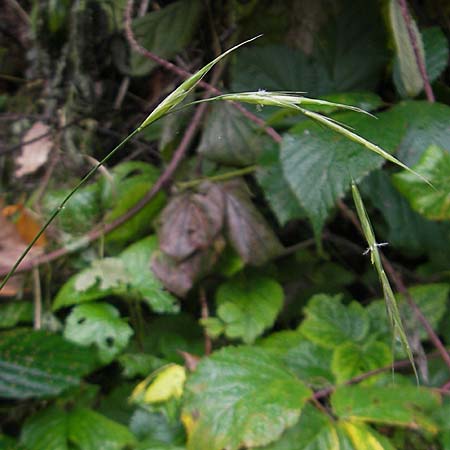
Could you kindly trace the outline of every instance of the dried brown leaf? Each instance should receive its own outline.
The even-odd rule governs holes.
[[[168,290],[183,298],[193,286],[196,281],[209,272],[214,265],[225,246],[225,241],[220,235],[214,242],[212,246],[205,250],[196,252],[181,262],[174,259],[162,253],[156,254],[152,261],[152,269],[154,273],[161,281]]]
[[[183,260],[197,251],[207,249],[211,244],[222,228],[224,215],[224,199],[221,191],[216,185],[205,183],[199,187],[198,192],[188,192],[175,197],[164,210],[160,218],[161,226],[158,233],[160,248],[164,253],[177,261]]]
[[[284,249],[265,219],[252,203],[246,184],[241,180],[235,179],[221,185],[224,194],[226,206],[226,217],[228,237],[233,247],[245,262],[252,265],[261,265],[279,254]]]
[[[52,138],[50,134],[42,138],[28,144],[26,142],[36,139],[49,133],[50,129],[47,125],[39,121],[34,124],[25,134],[22,140],[21,154],[15,159],[18,166],[15,172],[16,177],[20,177],[33,173],[46,163],[53,146]]]
[[[8,271],[13,265],[25,249],[27,245],[22,239],[15,224],[9,221],[2,215],[0,215],[0,269],[4,272]],[[16,295],[19,290],[21,285],[20,280],[20,276],[15,276],[10,280],[0,292],[0,296],[11,296]],[[42,253],[42,249],[33,247],[29,253],[22,263],[22,264],[37,256]]]

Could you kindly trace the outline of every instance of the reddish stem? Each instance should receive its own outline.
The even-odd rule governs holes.
[[[428,321],[412,298],[400,274],[395,269],[387,258],[380,252],[381,259],[387,274],[394,284],[397,291],[404,295],[405,298],[412,309],[418,320],[426,331],[430,340],[437,350],[450,370],[450,356],[442,342],[437,335]],[[359,222],[355,214],[342,201],[338,201],[338,206],[343,214],[357,229],[363,236],[363,233]]]
[[[428,102],[435,102],[435,98],[428,76],[426,69],[425,62],[422,57],[419,51],[418,43],[413,29],[411,16],[410,16],[406,0],[398,0],[399,5],[401,9],[402,15],[406,25],[410,41],[413,48],[414,53],[417,65],[422,78],[424,84],[424,88],[427,98]]]

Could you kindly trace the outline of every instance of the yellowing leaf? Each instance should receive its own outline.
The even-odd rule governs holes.
[[[387,439],[377,434],[367,426],[346,421],[342,421],[339,425],[345,432],[352,443],[355,450],[394,450]]]
[[[164,402],[173,398],[178,399],[182,396],[185,382],[186,380],[186,370],[183,366],[176,364],[169,364],[158,371],[152,374],[136,386],[131,396],[131,400],[139,402],[142,401],[148,404]]]

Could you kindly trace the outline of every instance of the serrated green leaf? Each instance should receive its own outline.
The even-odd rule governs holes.
[[[8,328],[13,327],[22,322],[32,323],[33,319],[33,306],[31,302],[19,301],[14,301],[7,303],[0,305],[0,328]]]
[[[337,200],[343,196],[349,188],[352,179],[360,179],[383,164],[383,159],[376,155],[366,150],[360,145],[320,125],[308,120],[300,123],[285,136],[281,145],[281,159],[284,175],[292,191],[312,222],[316,233],[319,233],[331,209]],[[398,130],[401,123],[391,119],[384,119],[382,114],[377,122],[372,118],[352,113],[342,113],[335,117],[356,129],[356,133],[360,134],[370,141],[377,142],[382,148],[392,151],[400,142],[402,132]],[[383,129],[383,134],[379,133],[379,129]]]
[[[143,301],[156,312],[161,313],[177,312],[179,308],[175,298],[164,289],[162,283],[158,280],[150,268],[150,264],[153,253],[157,250],[158,244],[155,236],[149,236],[129,246],[117,258],[105,258],[101,260],[94,261],[90,267],[71,277],[58,292],[53,303],[53,310],[76,304],[80,304],[114,295],[134,298]],[[97,278],[100,282],[96,282]]]
[[[225,165],[242,166],[250,165],[256,162],[263,146],[265,141],[267,141],[267,136],[261,133],[260,127],[252,122],[246,120],[242,120],[242,114],[235,109],[232,105],[221,102],[213,105],[210,113],[205,123],[205,128],[199,145],[198,152],[208,159]]]
[[[277,316],[281,309],[284,296],[282,286],[275,280],[265,276],[249,274],[236,277],[220,285],[216,295],[217,315],[223,324],[223,329],[227,337],[233,339],[240,338],[247,344],[251,343],[267,329],[273,325]]]
[[[413,97],[420,93],[423,88],[424,84],[420,71],[413,45],[410,36],[410,32],[413,33],[416,44],[417,51],[422,63],[425,64],[425,54],[421,35],[413,18],[409,17],[409,25],[403,16],[402,8],[397,0],[390,0],[389,7],[389,17],[394,39],[399,66],[400,79],[408,96]]]
[[[390,110],[378,117],[384,117],[388,120],[396,122],[398,129],[402,136],[400,144],[397,149],[397,157],[407,165],[412,166],[417,163],[423,153],[429,146],[433,144],[446,149],[450,140],[450,130],[448,126],[450,119],[450,106],[438,103],[431,103],[424,101],[410,101],[400,103]]]
[[[281,225],[285,225],[288,221],[305,217],[305,212],[285,179],[280,161],[280,151],[278,146],[272,147],[265,152],[256,175],[258,183],[263,190],[266,199]]]
[[[311,405],[307,404],[302,411],[299,422],[291,428],[286,431],[278,441],[268,446],[263,447],[264,450],[347,450],[341,449],[335,426],[330,417],[319,411]]]
[[[0,334],[0,397],[24,399],[35,397],[49,397],[57,395],[69,387],[77,386],[80,382],[81,378],[96,368],[97,364],[95,353],[88,349],[83,348],[64,340],[61,336],[41,331],[34,331],[27,329],[18,329]]]
[[[348,306],[341,303],[342,296],[338,295],[333,297],[322,294],[318,294],[311,298],[304,310],[305,314],[305,318],[299,327],[299,331],[305,335],[310,340],[323,347],[333,349],[341,344],[349,341],[358,343],[363,341],[367,334],[369,327],[369,321],[367,313],[359,303],[353,302]]]
[[[73,309],[67,318],[64,332],[64,336],[69,340],[83,346],[88,346],[94,344],[97,346],[100,360],[104,363],[108,363],[112,361],[116,355],[122,351],[126,346],[133,332],[130,326],[121,318],[117,309],[109,304],[103,303],[91,304],[78,305]]]
[[[264,89],[269,90],[307,91],[311,95],[315,96],[329,93],[374,88],[386,61],[384,28],[380,18],[379,8],[365,1],[350,0],[342,3],[336,10],[328,9],[326,13],[327,20],[321,28],[319,33],[314,33],[313,43],[314,47],[312,54],[308,56],[299,50],[295,50],[283,45],[269,45],[243,49],[236,57],[236,62],[232,71],[233,90],[240,91]],[[263,7],[264,27],[267,27],[268,14],[266,13],[267,5]],[[277,15],[277,25],[283,17]]]
[[[364,344],[356,344],[352,342],[343,343],[334,350],[332,361],[332,370],[338,383],[342,383],[358,375],[378,368],[385,367],[392,363],[392,354],[388,345],[383,342],[375,342],[377,341]]]
[[[437,432],[437,425],[430,417],[430,413],[440,406],[440,396],[431,389],[412,386],[393,386],[389,387],[377,386],[347,386],[338,387],[331,397],[331,401],[335,414],[342,419],[360,422],[373,422],[373,423],[424,429],[433,432]]]
[[[183,0],[175,2],[156,11],[149,12],[145,16],[133,20],[132,27],[137,40],[143,47],[163,58],[170,59],[183,49],[191,41],[201,15],[202,5],[200,1]],[[133,76],[143,76],[148,74],[151,70],[157,66],[157,63],[143,56],[136,52],[131,52],[130,71]],[[171,33],[166,32],[170,29]]]
[[[236,450],[242,446],[252,447],[264,445],[277,440],[283,431],[296,423],[306,400],[311,393],[307,387],[264,350],[256,347],[228,347],[201,361],[196,370],[186,383],[183,419],[188,428],[188,449],[197,450]]]
[[[335,382],[331,368],[332,350],[324,348],[306,339],[303,334],[297,331],[282,331],[270,335],[258,343],[268,351],[272,352],[275,356],[281,359],[286,365],[290,369],[301,379],[310,385],[316,387],[323,387]]]
[[[168,292],[164,288],[162,284],[156,277],[152,271],[150,266],[152,256],[158,248],[158,242],[156,236],[150,236],[140,240],[131,245],[121,253],[119,257],[123,262],[130,280],[130,287],[138,293],[146,304],[154,311],[158,313],[174,313],[179,311],[179,305],[176,299]]]
[[[434,189],[418,181],[416,177],[405,171],[393,175],[393,182],[396,187],[407,199],[413,209],[428,219],[433,220],[441,221],[450,219],[450,153],[447,151],[435,145],[431,145],[422,155],[418,163],[413,168],[429,180],[435,188]]]

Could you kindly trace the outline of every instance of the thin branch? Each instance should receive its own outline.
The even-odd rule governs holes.
[[[350,379],[343,383],[344,386],[358,383],[366,379],[379,374],[389,371],[393,369],[397,369],[410,367],[411,363],[408,358],[407,360],[403,360],[397,361],[390,365],[375,369],[369,371],[362,374],[356,376]],[[338,386],[330,386],[314,393],[312,397],[313,399],[317,400],[328,396],[336,390]]]
[[[125,12],[125,34],[131,48],[143,56],[154,61],[167,70],[185,79],[189,78],[192,74],[185,70],[151,52],[140,45],[135,36],[132,29],[132,18],[131,16],[133,8],[134,0],[128,0]],[[273,128],[266,125],[264,120],[255,115],[238,103],[232,102],[233,106],[240,111],[243,115],[256,124],[264,129],[265,132],[276,142],[281,142],[282,138]],[[219,95],[223,93],[218,89],[214,87],[213,83],[210,84],[204,81],[200,81],[199,85],[215,95]]]
[[[388,259],[380,252],[381,259],[387,274],[394,284],[397,291],[404,295],[405,298],[412,309],[418,320],[426,331],[430,340],[438,351],[446,365],[450,368],[450,355],[428,321],[412,298],[401,276],[394,268]],[[356,216],[342,201],[338,201],[338,207],[346,218],[351,221],[361,234],[362,234],[361,226]]]
[[[122,225],[145,207],[164,187],[168,185],[175,172],[186,153],[199,128],[202,119],[206,111],[208,104],[203,102],[197,109],[180,143],[167,167],[155,183],[143,198],[123,215],[119,217],[115,220],[87,233],[88,234],[79,240],[79,245],[75,245],[61,248],[23,263],[17,268],[17,272],[21,272],[28,271],[34,267],[50,262],[86,246],[97,239]],[[219,65],[213,74],[213,79],[216,80],[220,77],[222,70]],[[6,276],[9,271],[4,269],[0,269],[0,276]]]
[[[399,4],[407,29],[411,45],[412,45],[417,65],[424,84],[424,88],[427,98],[428,102],[435,102],[435,98],[428,76],[426,69],[425,62],[422,57],[419,51],[418,43],[413,29],[411,16],[410,16],[406,0],[397,0]]]

